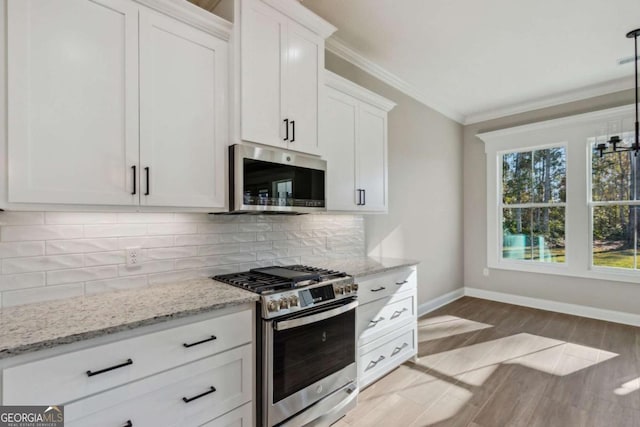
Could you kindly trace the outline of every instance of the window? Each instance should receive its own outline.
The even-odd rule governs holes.
[[[562,146],[522,151],[501,153],[502,172],[500,209],[502,221],[502,260],[509,260],[552,263],[565,263],[565,214],[566,192],[566,148]]]
[[[593,147],[597,143],[596,138],[590,138],[591,152],[591,218],[592,240],[591,250],[593,267],[605,267],[634,270],[638,270],[638,253],[637,230],[640,202],[640,159],[632,152],[620,152],[601,156],[594,152]],[[629,135],[623,135],[623,141]]]

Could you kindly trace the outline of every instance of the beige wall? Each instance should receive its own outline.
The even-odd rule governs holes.
[[[486,264],[486,160],[483,143],[474,135],[484,132],[624,105],[633,104],[633,90],[598,97],[467,126],[464,130],[464,286],[543,299],[640,314],[640,285],[627,283],[519,272],[492,269],[488,277],[483,276],[482,271]]]
[[[365,217],[366,245],[368,253],[375,256],[410,258],[420,260],[418,280],[419,285],[418,300],[419,305],[463,286],[462,254],[462,126],[376,79],[360,69],[328,52],[326,56],[326,68],[397,103],[389,116],[389,215],[369,215]]]

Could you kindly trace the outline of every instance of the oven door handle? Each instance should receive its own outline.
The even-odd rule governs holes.
[[[344,313],[356,308],[358,305],[358,301],[354,301],[350,303],[331,310],[322,312],[312,315],[284,321],[274,322],[274,330],[281,331],[305,325],[327,319]]]

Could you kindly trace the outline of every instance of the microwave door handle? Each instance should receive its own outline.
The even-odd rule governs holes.
[[[274,322],[274,330],[281,331],[305,325],[327,319],[344,313],[356,308],[358,304],[358,300],[337,308],[323,312],[308,316],[279,322]]]

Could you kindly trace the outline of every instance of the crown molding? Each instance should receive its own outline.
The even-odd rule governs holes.
[[[314,13],[309,9],[304,6],[297,0],[261,0],[265,3],[288,16],[320,36],[325,39],[335,32],[338,29],[330,23]]]
[[[233,25],[229,22],[185,0],[181,1],[169,0],[134,0],[138,3],[181,21],[223,40],[228,41],[232,31]]]
[[[387,112],[394,108],[397,104],[367,89],[360,86],[355,83],[336,74],[326,69],[324,73],[325,81],[325,85],[341,92],[349,95],[361,101],[377,107]]]
[[[626,77],[603,83],[594,85],[533,101],[530,101],[506,107],[472,114],[465,117],[463,124],[468,125],[513,115],[578,101],[634,88],[634,77]]]
[[[465,119],[463,115],[447,107],[442,103],[434,102],[433,98],[421,92],[417,88],[396,75],[375,63],[360,53],[348,46],[341,40],[335,36],[333,36],[326,40],[325,47],[328,51],[360,68],[376,78],[425,105],[437,111],[447,117],[459,123],[463,123]]]

